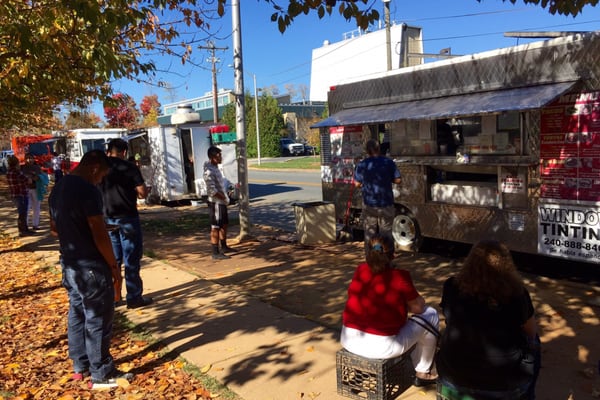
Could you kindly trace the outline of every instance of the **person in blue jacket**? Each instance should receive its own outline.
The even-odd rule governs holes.
[[[380,154],[380,146],[378,141],[371,139],[366,144],[366,150],[368,157],[359,162],[356,168],[354,176],[354,185],[362,190],[363,205],[362,214],[364,225],[364,232],[365,252],[368,252],[368,242],[377,234],[384,236],[391,236],[393,219],[395,215],[393,184],[401,184],[401,175],[393,160]]]

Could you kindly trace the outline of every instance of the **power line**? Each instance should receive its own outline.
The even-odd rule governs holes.
[[[211,51],[211,57],[208,61],[212,63],[212,75],[213,97],[213,121],[216,125],[218,122],[218,103],[217,80],[217,74],[216,63],[221,61],[215,57],[216,50],[226,51],[229,47],[216,47],[213,41],[208,41],[208,46],[198,46],[199,49],[206,49]]]

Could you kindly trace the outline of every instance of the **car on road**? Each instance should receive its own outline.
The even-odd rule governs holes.
[[[308,144],[304,144],[304,154],[307,155],[315,155],[319,154],[318,152],[318,148],[310,145]]]
[[[13,150],[1,150],[0,153],[0,172],[2,173],[6,173],[8,168],[8,158],[9,156],[14,154]]]

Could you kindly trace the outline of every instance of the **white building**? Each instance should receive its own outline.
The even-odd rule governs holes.
[[[191,105],[193,110],[199,112],[202,121],[212,121],[213,119],[214,104],[212,91],[205,93],[204,96],[183,100],[176,102],[163,105],[163,115],[168,116],[175,113],[178,107],[182,105]],[[235,102],[235,96],[232,89],[219,89],[217,93],[217,103],[219,118],[222,116],[223,109],[230,103]]]
[[[312,55],[310,91],[310,101],[327,101],[327,93],[331,86],[370,78],[375,74],[387,71],[386,29],[380,26],[380,29],[370,32],[355,30],[344,35],[344,40],[331,44],[327,39],[321,47],[313,50]],[[391,60],[392,69],[397,69],[403,66],[412,66],[424,63],[422,57],[411,57],[410,54],[423,54],[421,27],[410,27],[405,24],[392,24],[390,28]]]

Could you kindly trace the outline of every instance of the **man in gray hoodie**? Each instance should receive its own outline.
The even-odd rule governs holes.
[[[227,246],[226,239],[227,234],[228,218],[227,206],[230,202],[225,184],[225,180],[218,166],[222,161],[221,149],[215,146],[211,146],[208,150],[207,154],[209,159],[204,165],[204,172],[203,176],[207,187],[209,214],[211,229],[210,235],[212,248],[212,259],[218,260],[231,258],[224,253],[228,252],[234,252],[235,250]]]

